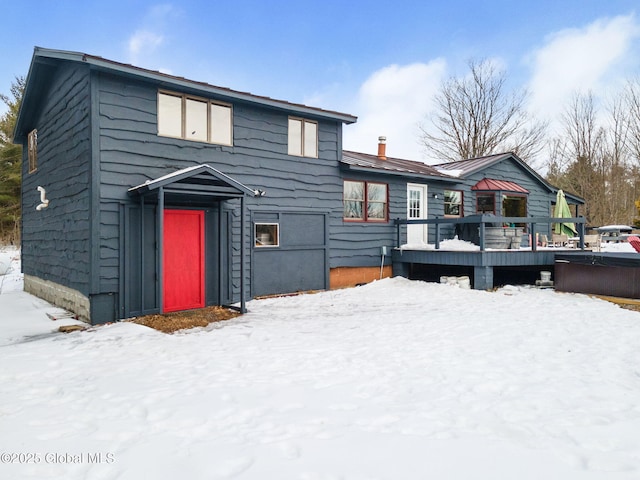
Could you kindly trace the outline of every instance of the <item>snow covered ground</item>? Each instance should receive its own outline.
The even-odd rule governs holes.
[[[352,289],[248,302],[249,314],[203,329],[169,335],[124,322],[68,334],[57,333],[57,326],[74,320],[50,321],[45,314],[58,309],[21,291],[16,252],[0,252],[0,258],[12,259],[0,281],[0,478],[19,479],[173,480],[178,479],[294,479],[298,480],[501,479],[635,479],[640,478],[640,314],[587,296],[510,286],[493,293],[394,278]]]

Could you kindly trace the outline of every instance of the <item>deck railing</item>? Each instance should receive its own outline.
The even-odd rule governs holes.
[[[551,231],[551,224],[562,223],[574,223],[578,232],[578,248],[585,249],[584,240],[586,219],[583,217],[561,218],[555,217],[503,217],[491,215],[475,215],[470,217],[453,218],[447,217],[439,217],[417,220],[395,219],[394,224],[396,225],[397,247],[401,247],[401,225],[435,225],[435,248],[440,249],[440,226],[444,224],[479,224],[479,234],[480,250],[485,251],[485,232],[486,224],[528,225],[527,234],[531,236],[531,247],[533,251],[537,250],[536,234],[538,225],[543,224],[550,225],[549,231]]]

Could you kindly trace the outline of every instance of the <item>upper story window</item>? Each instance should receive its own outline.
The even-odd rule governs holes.
[[[387,220],[388,189],[387,184],[361,181],[344,181],[343,202],[343,218],[346,220],[379,222]]]
[[[232,105],[210,101],[205,99],[167,92],[158,92],[158,135],[173,137],[189,140],[227,145],[232,145]]]
[[[456,190],[444,190],[444,212],[445,216],[452,217],[462,217],[463,215],[462,203],[463,195],[462,191]]]
[[[291,155],[318,158],[318,126],[317,122],[304,119],[290,117],[288,121],[288,154]]]
[[[37,130],[35,129],[28,133],[28,157],[29,173],[34,172],[37,168]]]

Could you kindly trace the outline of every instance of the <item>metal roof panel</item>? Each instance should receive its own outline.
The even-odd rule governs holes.
[[[530,192],[515,182],[496,179],[484,178],[473,186],[471,189],[475,191],[505,191],[510,192],[523,193],[528,194]]]

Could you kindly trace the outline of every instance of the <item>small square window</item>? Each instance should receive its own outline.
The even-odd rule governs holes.
[[[279,224],[275,223],[255,223],[255,247],[279,247]]]
[[[37,130],[35,129],[28,133],[28,154],[29,174],[37,170]]]

